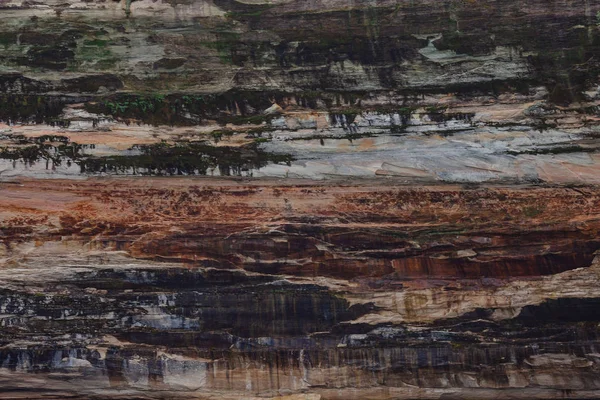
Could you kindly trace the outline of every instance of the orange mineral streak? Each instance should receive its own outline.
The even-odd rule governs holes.
[[[573,268],[589,266],[600,243],[596,238],[600,223],[600,189],[593,187],[495,187],[466,188],[455,185],[414,187],[375,182],[350,184],[342,182],[314,183],[265,180],[242,181],[238,180],[180,178],[167,180],[158,178],[121,179],[112,178],[74,181],[24,179],[18,182],[0,184],[0,211],[4,243],[74,239],[85,242],[116,243],[134,257],[197,263],[210,261],[226,268],[240,268],[254,272],[300,276],[326,276],[361,281],[385,278],[384,286],[399,281],[531,277],[556,274]]]

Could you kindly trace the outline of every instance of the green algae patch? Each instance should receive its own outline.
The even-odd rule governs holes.
[[[139,150],[141,154],[135,155],[100,157],[90,157],[78,162],[82,173],[105,173],[143,175],[205,175],[213,173],[218,169],[218,174],[228,176],[240,176],[246,172],[263,167],[270,163],[284,163],[289,164],[292,160],[291,156],[268,153],[259,149],[257,145],[253,144],[241,147],[215,147],[202,142],[197,143],[175,144],[162,143],[153,145],[136,146],[135,149]]]
[[[207,120],[215,120],[223,126],[228,124],[239,125],[251,124],[256,125],[263,125],[271,120],[274,116],[262,114],[262,110],[266,109],[272,105],[270,99],[274,97],[278,99],[282,97],[280,93],[260,92],[231,91],[217,94],[172,94],[166,95],[158,93],[138,94],[122,94],[106,97],[94,102],[85,103],[85,109],[91,113],[109,115],[118,120],[142,123],[151,125],[192,126]]]
[[[239,147],[213,146],[205,142],[191,142],[170,144],[165,142],[149,145],[136,145],[121,154],[100,157],[88,154],[87,150],[93,150],[95,145],[82,145],[70,142],[65,137],[49,135],[33,139],[16,138],[18,145],[0,147],[0,159],[10,160],[31,165],[41,162],[46,164],[47,169],[63,165],[70,166],[74,164],[80,167],[80,174],[93,175],[103,174],[116,175],[154,175],[158,176],[181,175],[207,175],[211,174],[227,176],[251,175],[252,171],[273,163],[290,164],[293,159],[290,155],[269,153],[259,148],[260,141]]]

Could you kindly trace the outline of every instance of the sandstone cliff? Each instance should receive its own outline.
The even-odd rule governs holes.
[[[0,0],[0,398],[371,399],[600,398],[600,258],[600,188],[600,2],[585,0],[440,0],[235,0],[43,1]]]

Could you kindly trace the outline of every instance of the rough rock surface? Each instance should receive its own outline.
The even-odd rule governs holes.
[[[366,1],[333,0],[247,1],[234,0],[136,1],[4,1],[0,2],[0,107],[1,133],[0,170],[3,176],[17,175],[62,177],[95,174],[197,174],[325,178],[394,176],[417,181],[599,183],[599,162],[597,157],[600,35],[597,16],[600,5],[593,1],[478,1],[474,0]],[[202,153],[204,161],[172,160],[174,156]],[[218,150],[186,146],[198,142],[220,146]],[[224,166],[220,161],[225,157],[232,160]],[[160,142],[169,148],[155,149]]]
[[[248,181],[178,178],[110,179],[78,181],[30,180],[2,184],[0,198],[2,225],[0,309],[2,392],[9,395],[45,396],[167,398],[248,398],[255,396],[306,395],[298,398],[554,398],[568,394],[580,399],[600,396],[599,334],[600,264],[594,257],[600,246],[600,190],[595,187],[530,187],[390,186],[390,182],[368,184]]]
[[[600,152],[600,2],[588,0],[135,0],[0,0],[0,398],[245,399],[315,400],[338,399],[505,399],[600,398]]]

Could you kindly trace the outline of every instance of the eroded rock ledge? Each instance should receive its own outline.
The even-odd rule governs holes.
[[[600,398],[599,314],[600,138],[600,3],[586,0],[440,0],[181,0],[157,1],[0,0],[0,398],[245,399],[317,400],[340,399],[506,399]]]
[[[12,0],[0,2],[0,170],[3,175],[58,178],[110,174],[135,175],[229,175],[323,179],[394,176],[413,181],[598,184],[599,30],[597,16],[600,6],[593,1],[383,1],[229,1],[201,0],[183,1],[29,2]]]
[[[562,398],[566,393],[578,398],[596,398],[600,392],[598,376],[598,314],[600,265],[597,260],[600,195],[597,187],[410,186],[338,182],[321,183],[173,178],[110,179],[78,181],[22,180],[1,184],[2,254],[0,310],[2,389],[5,396],[48,397],[224,398],[281,397],[292,399],[382,398]]]

